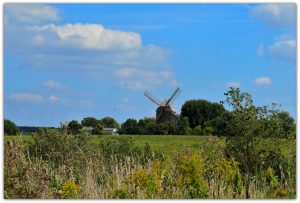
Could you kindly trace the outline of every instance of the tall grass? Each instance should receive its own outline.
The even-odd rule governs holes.
[[[6,199],[29,199],[44,198],[51,199],[56,198],[72,199],[76,198],[85,199],[201,199],[222,199],[245,198],[245,189],[241,169],[241,164],[235,161],[233,157],[228,157],[224,151],[224,143],[217,137],[207,137],[197,151],[186,148],[175,153],[172,157],[166,156],[160,151],[153,150],[149,144],[142,146],[135,145],[132,139],[121,137],[102,140],[98,145],[91,145],[87,135],[73,136],[50,130],[37,134],[30,144],[15,140],[6,140],[4,156],[4,195]],[[250,189],[252,198],[258,199],[269,198],[295,198],[296,189],[295,182],[295,154],[291,155],[289,150],[289,156],[285,155],[286,165],[277,170],[275,167],[261,168],[251,179]],[[283,144],[288,144],[286,140]]]

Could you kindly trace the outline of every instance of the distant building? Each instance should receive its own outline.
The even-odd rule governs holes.
[[[104,128],[103,130],[105,135],[118,135],[118,129],[116,128]],[[83,129],[81,129],[90,135],[94,134],[93,133],[93,127],[89,126],[87,127],[83,127]]]
[[[104,128],[104,134],[118,135],[118,129],[116,128]]]

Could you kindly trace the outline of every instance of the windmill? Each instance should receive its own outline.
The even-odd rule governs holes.
[[[172,106],[172,104],[173,102],[180,92],[180,89],[177,87],[175,91],[173,93],[169,98],[170,99],[166,99],[163,101],[161,101],[156,98],[147,91],[143,94],[147,97],[158,106],[158,107],[156,111],[156,122],[159,123],[163,123],[161,122],[176,120],[176,113]]]

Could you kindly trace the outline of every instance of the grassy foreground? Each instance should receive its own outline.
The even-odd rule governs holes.
[[[56,131],[48,131],[36,136],[25,136],[21,137],[5,136],[4,173],[4,194],[6,199],[62,198],[67,199],[161,199],[245,199],[245,190],[243,172],[243,166],[232,157],[227,157],[225,139],[211,136],[146,136],[142,135],[98,136],[76,136],[60,134]],[[263,148],[262,159],[257,161],[261,164],[255,176],[251,177],[250,190],[252,199],[275,198],[296,198],[296,143],[294,139],[263,139],[259,147]],[[281,154],[274,153],[275,146],[280,148]]]

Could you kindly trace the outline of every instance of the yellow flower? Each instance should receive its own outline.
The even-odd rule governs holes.
[[[76,198],[77,198],[77,195],[79,191],[78,187],[74,181],[70,181],[70,180],[68,181],[63,184],[62,191],[62,197],[65,198],[69,199]]]

